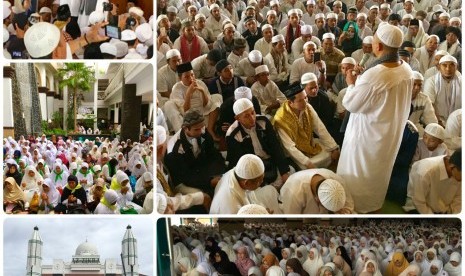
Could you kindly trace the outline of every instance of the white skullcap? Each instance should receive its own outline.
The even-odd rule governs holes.
[[[332,212],[336,212],[343,208],[346,200],[346,196],[344,188],[338,181],[331,179],[325,179],[320,185],[318,189],[318,197],[322,205],[327,209]]]
[[[128,52],[128,48],[129,48],[128,44],[124,42],[122,42],[116,39],[111,39],[110,42],[112,44],[117,48],[117,53],[116,57],[119,58],[126,56]]]
[[[272,43],[276,43],[280,41],[283,41],[284,43],[285,40],[283,35],[281,34],[279,34],[272,37]]]
[[[335,13],[331,12],[329,13],[327,13],[326,18],[327,19],[331,19],[329,18],[336,19],[337,19],[337,15]]]
[[[248,59],[253,63],[258,63],[262,62],[262,55],[260,51],[256,50],[252,50],[248,55]]]
[[[160,125],[156,125],[156,142],[157,146],[158,146],[166,142],[167,137],[165,128],[164,127]]]
[[[370,10],[374,9],[378,9],[379,11],[379,6],[375,5],[373,5],[368,9]]]
[[[136,52],[141,55],[143,56],[147,56],[148,46],[147,46],[143,44],[138,44],[136,47]]]
[[[104,197],[108,203],[112,204],[116,203],[117,199],[118,199],[118,195],[116,191],[111,189],[107,189],[105,192]]]
[[[245,154],[239,159],[235,168],[234,167],[234,171],[238,177],[249,180],[252,179],[258,178],[259,176],[263,175],[265,170],[263,162],[259,157],[253,154]]]
[[[444,140],[445,138],[445,132],[444,128],[440,125],[436,123],[431,123],[426,126],[424,131],[428,134],[441,140]]]
[[[333,6],[338,4],[342,6],[342,2],[338,0],[333,2]]]
[[[440,14],[439,17],[445,17],[450,18],[450,14],[446,12],[444,12]]]
[[[309,45],[313,45],[315,49],[317,48],[316,44],[312,41],[310,41],[306,42],[303,46],[303,50],[305,50]]]
[[[335,35],[332,33],[325,33],[322,38],[323,40],[326,39],[330,39],[335,40]]]
[[[366,36],[363,40],[363,44],[372,44],[373,40],[373,36]]]
[[[60,38],[60,30],[55,25],[45,22],[40,22],[35,24],[27,30],[24,36],[24,40],[25,46],[27,50],[31,57],[38,58],[46,56],[53,52],[58,45]]]
[[[444,12],[444,10],[441,4],[435,4],[432,9],[433,13],[442,12]]]
[[[290,9],[287,14],[289,18],[292,14],[297,14],[298,16],[297,9]]]
[[[167,15],[165,14],[160,14],[157,18],[157,25],[162,21],[160,20],[167,19],[169,20]]]
[[[234,29],[232,30],[235,31],[235,27],[232,23],[228,23],[224,25],[223,30],[225,30],[229,28],[230,28]]]
[[[420,72],[414,71],[413,72],[413,79],[415,80],[419,80],[424,81],[424,77],[423,76]]]
[[[103,170],[102,169],[100,165],[94,165],[93,167],[93,171],[96,172]]]
[[[402,19],[413,19],[414,18],[412,14],[407,14],[403,15]]]
[[[152,38],[153,34],[152,28],[151,28],[150,24],[146,23],[142,23],[144,24],[140,24],[135,30],[135,33],[138,40],[143,43]]]
[[[7,42],[9,39],[10,34],[9,34],[8,30],[4,27],[3,28],[3,43]]]
[[[242,86],[235,89],[234,94],[234,99],[237,100],[242,98],[246,98],[250,100],[252,100],[252,93],[251,89],[245,86]]]
[[[322,18],[325,19],[325,15],[322,13],[317,13],[315,16],[315,20]]]
[[[306,4],[309,5],[311,4],[316,5],[316,1],[314,0],[307,0]]]
[[[167,13],[168,12],[178,13],[178,9],[177,8],[173,6],[169,6],[167,9]]]
[[[157,193],[156,192],[157,211],[158,213],[163,214],[165,213],[166,209],[168,204],[167,199],[163,194]]]
[[[389,47],[395,48],[399,48],[401,45],[403,41],[403,33],[401,29],[393,25],[391,25],[387,23],[383,24],[380,24],[375,34],[383,44]]]
[[[361,17],[364,17],[366,20],[367,16],[365,13],[358,13],[357,15],[357,19]]]
[[[312,34],[313,31],[311,25],[304,25],[302,26],[301,27],[301,34],[304,35]]]
[[[441,64],[447,62],[452,62],[456,64],[458,63],[456,58],[449,54],[444,56],[440,59],[439,64]]]
[[[196,21],[201,18],[206,19],[205,15],[201,13],[197,14],[195,16],[195,21]]]
[[[198,10],[196,6],[194,5],[190,5],[187,10],[190,11],[188,10],[195,9],[197,11]],[[190,2],[192,2],[190,0],[187,0],[183,1],[183,3]]]
[[[105,19],[103,12],[93,11],[89,16],[89,24],[94,25],[98,23],[103,22]]]
[[[70,165],[69,169],[72,170],[77,169],[77,163],[76,162],[72,162]]]
[[[131,41],[136,39],[137,37],[135,32],[131,30],[127,29],[121,32],[121,41]]]
[[[301,80],[301,84],[303,84],[303,85],[307,84],[311,82],[316,82],[318,81],[317,76],[313,73],[306,73],[302,75]]]
[[[405,0],[404,3],[411,2],[409,3],[414,3],[414,1],[412,0]]]
[[[446,56],[444,55],[449,55],[449,53],[447,51],[443,50],[437,50],[434,56],[435,56],[435,57],[439,55]]]
[[[266,65],[261,65],[255,68],[255,74],[257,75],[264,72],[269,72],[268,66]]]
[[[356,62],[354,58],[350,57],[345,57],[341,62],[341,64],[351,64],[355,66],[356,64]]]
[[[270,7],[275,6],[273,5],[278,5],[279,7],[279,1],[277,0],[273,0],[271,1],[270,2]]]
[[[39,14],[44,13],[52,13],[52,10],[50,8],[46,7],[43,7],[39,10]]]
[[[140,17],[143,17],[144,13],[144,11],[138,7],[131,7],[128,11],[129,14],[131,14],[131,13],[136,15]]]
[[[249,0],[248,3],[249,6],[251,6],[255,4],[257,4],[259,3],[255,0]]]
[[[270,29],[273,31],[273,27],[269,24],[264,24],[261,28],[262,31],[264,31],[264,30],[269,28]]]
[[[297,14],[299,15],[303,15],[303,11],[300,9],[296,9]]]
[[[85,168],[83,167],[88,168],[89,168],[89,167],[88,163],[84,162],[81,163],[81,168]]]
[[[11,7],[11,3],[8,1],[3,1],[3,4],[4,8],[8,8],[7,9]]]
[[[176,56],[181,57],[181,52],[180,54],[179,50],[175,49],[172,49],[168,50],[166,54],[166,58],[167,60],[171,58]]]
[[[233,110],[235,115],[238,115],[247,110],[251,108],[253,108],[253,104],[250,99],[245,98],[241,98],[241,99],[236,100],[233,105]]]
[[[260,205],[256,204],[247,204],[249,205],[245,205],[240,208],[237,214],[240,215],[246,215],[250,214],[261,215],[267,215],[269,214],[266,209],[266,208]]]
[[[271,10],[268,11],[266,15],[268,17],[270,15],[275,15],[276,16],[277,15],[276,11],[271,9]]]
[[[390,9],[390,5],[387,3],[383,3],[382,5],[381,3],[380,9],[385,9],[386,8]]]
[[[6,17],[10,16],[11,12],[10,8],[6,6],[6,4],[10,4],[9,2],[5,1],[3,1],[3,19],[8,18]]]
[[[211,11],[216,8],[220,9],[219,8],[219,5],[218,4],[214,4],[210,6],[210,11]]]
[[[450,23],[455,22],[459,22],[457,23],[461,24],[461,19],[458,17],[452,17],[452,19],[451,17],[449,21]]]

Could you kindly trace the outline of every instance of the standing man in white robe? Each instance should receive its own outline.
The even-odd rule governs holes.
[[[403,41],[403,33],[398,27],[387,24],[382,24],[375,35],[372,44],[373,52],[379,59],[379,64],[369,69],[358,78],[351,73],[347,74],[346,80],[348,85],[347,91],[343,100],[343,104],[351,113],[337,170],[337,174],[345,180],[355,202],[355,211],[359,213],[366,213],[379,211],[383,205],[387,191],[392,170],[401,142],[404,128],[409,115],[413,82],[413,74],[408,64],[400,60],[398,56],[398,50]]]

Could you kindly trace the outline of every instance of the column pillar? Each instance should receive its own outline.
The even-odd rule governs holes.
[[[53,114],[55,112],[54,107],[54,101],[55,91],[48,91],[46,94],[47,112],[47,120],[52,120]]]
[[[47,87],[41,86],[42,87],[38,87],[39,99],[40,103],[40,107],[41,115],[43,120],[47,120],[49,117],[48,118],[47,103],[47,93],[49,90]]]
[[[13,78],[15,73],[13,68],[9,66],[5,66],[3,69],[3,126],[3,130],[4,134],[3,137],[10,137],[8,136],[14,137],[14,127],[13,104]]]
[[[122,110],[121,127],[121,139],[124,140],[130,139],[133,141],[139,141],[141,115],[140,106],[142,102],[142,96],[136,96],[136,84],[124,84],[122,91],[122,101],[121,106]]]
[[[114,120],[113,124],[115,125],[119,124],[119,109],[118,104],[117,102],[114,106]]]
[[[66,86],[64,87],[63,88],[63,121],[64,119],[63,125],[63,129],[66,130],[67,130],[67,122],[68,104],[68,87]]]

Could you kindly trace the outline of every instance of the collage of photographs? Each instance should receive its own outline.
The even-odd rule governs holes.
[[[106,275],[113,276],[462,276],[462,190],[461,186],[462,104],[461,0],[7,0],[3,2],[3,82],[0,123],[3,127],[3,205],[0,249],[1,275],[10,276]]]

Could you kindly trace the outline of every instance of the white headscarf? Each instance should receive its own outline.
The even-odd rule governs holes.
[[[278,266],[273,266],[269,267],[266,273],[266,276],[284,276],[286,275],[284,271]]]
[[[324,263],[317,249],[316,248],[312,248],[309,253],[310,255],[310,252],[313,252],[314,256],[313,260],[308,256],[307,260],[304,262],[303,267],[310,275],[316,275],[318,271],[324,264]]]
[[[44,180],[43,185],[49,187],[49,191],[47,193],[49,204],[53,205],[55,207],[60,201],[61,196],[59,192],[56,188],[54,184],[51,180],[51,179],[48,178]],[[44,192],[42,187],[41,192]]]
[[[434,266],[438,268],[438,273],[435,275],[432,274],[429,269],[425,271],[423,271],[422,276],[448,276],[448,274],[447,272],[443,270],[443,264],[441,260],[436,259],[431,262],[430,269],[433,265]]]
[[[444,270],[448,272],[449,276],[460,276],[462,272],[461,256],[460,253],[456,252],[454,252],[450,255],[450,259],[448,263],[444,266]],[[453,266],[450,261],[454,261],[460,263],[456,266]]]
[[[25,173],[20,184],[21,185],[21,189],[24,190],[39,189],[39,182],[43,182],[44,180],[43,178],[37,171],[33,166],[29,166],[25,169]],[[32,177],[29,176],[29,172],[32,171],[34,172],[34,176]],[[24,186],[23,188],[23,184],[26,184],[25,188]]]

